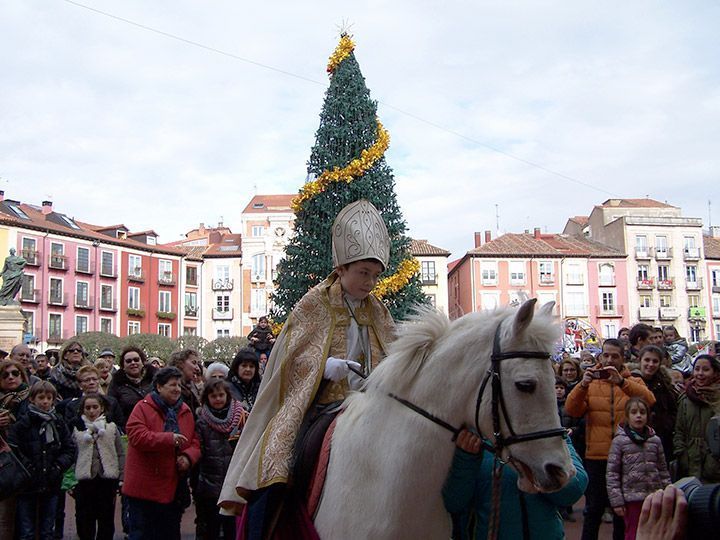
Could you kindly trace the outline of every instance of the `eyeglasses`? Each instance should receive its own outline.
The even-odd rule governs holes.
[[[124,360],[125,363],[130,363],[141,362],[141,358],[139,357],[126,357]]]
[[[5,370],[7,371],[3,372],[2,377],[4,379],[6,379],[10,377],[20,377],[21,373],[17,370]]]
[[[65,352],[72,353],[82,353],[83,351],[83,349],[77,348],[73,348],[69,349]]]

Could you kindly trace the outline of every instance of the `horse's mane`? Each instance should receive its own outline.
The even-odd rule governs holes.
[[[454,357],[469,349],[476,350],[478,354],[483,354],[485,348],[490,355],[494,333],[498,324],[502,324],[501,337],[502,343],[512,342],[514,329],[512,322],[517,309],[510,307],[504,307],[489,311],[471,313],[453,321],[448,320],[447,316],[434,308],[422,306],[418,308],[407,320],[399,325],[397,333],[398,337],[389,347],[388,356],[373,372],[367,382],[367,389],[371,390],[376,387],[391,387],[400,391],[411,385],[417,375],[427,363],[428,357],[440,355],[447,364],[446,368],[450,368]],[[550,351],[554,342],[559,338],[559,327],[550,315],[537,310],[524,336],[524,347]],[[509,319],[509,324],[503,322]]]

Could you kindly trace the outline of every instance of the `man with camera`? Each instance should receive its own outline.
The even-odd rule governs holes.
[[[606,484],[606,472],[608,455],[614,434],[618,425],[625,421],[624,410],[626,401],[631,397],[642,397],[650,407],[655,403],[655,397],[640,378],[633,377],[624,365],[623,346],[618,339],[608,339],[604,342],[599,364],[587,369],[581,381],[572,391],[567,398],[565,406],[567,414],[578,418],[586,416],[586,469],[589,480],[586,492],[586,505],[582,536],[582,540],[597,540],[603,510],[609,505]],[[624,538],[624,526],[623,519],[615,515],[613,519],[613,538],[617,540]]]

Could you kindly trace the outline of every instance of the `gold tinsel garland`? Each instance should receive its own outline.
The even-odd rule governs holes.
[[[339,64],[353,52],[355,45],[351,38],[348,34],[343,33],[339,43],[335,50],[330,57],[328,62],[327,69],[327,73],[333,73]]]
[[[402,261],[399,265],[397,271],[392,275],[380,280],[371,293],[379,299],[388,295],[396,293],[402,289],[409,282],[413,275],[420,271],[420,264],[418,260],[412,257]]]
[[[316,179],[305,184],[298,195],[292,200],[292,208],[295,213],[300,211],[304,202],[323,192],[330,183],[342,181],[349,183],[356,177],[362,176],[368,170],[383,156],[389,145],[389,135],[378,119],[377,124],[377,140],[370,148],[362,150],[360,157],[353,160],[346,166],[342,168],[335,167],[331,170],[325,171]]]

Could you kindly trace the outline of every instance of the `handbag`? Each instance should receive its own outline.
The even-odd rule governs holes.
[[[22,490],[25,485],[29,483],[31,476],[29,472],[2,436],[0,436],[0,501],[12,497]]]

